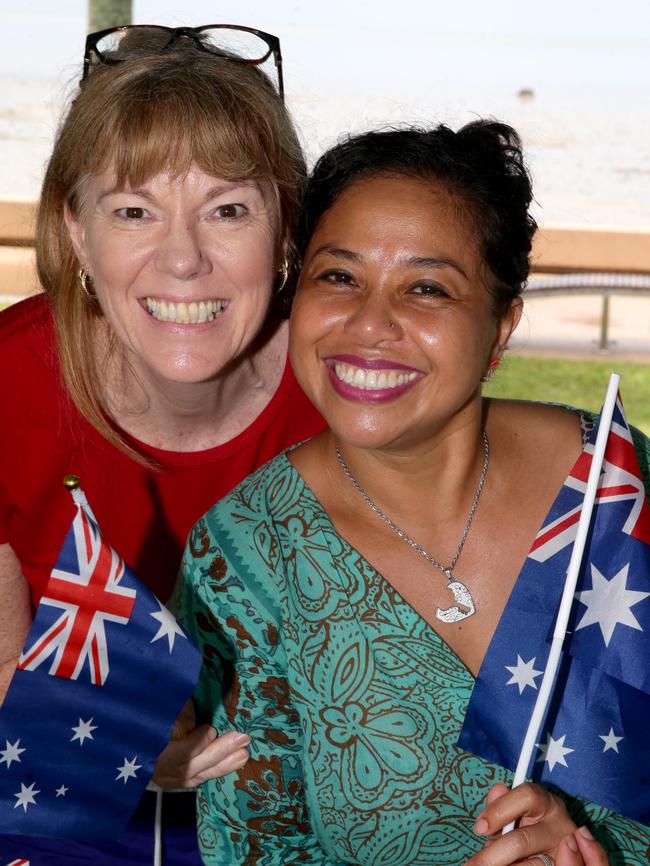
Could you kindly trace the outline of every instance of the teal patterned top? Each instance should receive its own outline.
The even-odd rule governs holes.
[[[383,866],[458,866],[483,846],[471,828],[492,784],[511,779],[508,771],[460,750],[456,745],[474,678],[440,637],[337,531],[286,455],[281,455],[244,481],[195,525],[189,540],[175,601],[182,623],[202,647],[205,661],[195,697],[202,717],[222,732],[233,727],[252,736],[251,757],[243,770],[203,784],[198,801],[198,828],[201,851],[206,864],[259,864],[265,866],[300,864]],[[612,866],[647,863],[650,831],[599,807],[586,807],[591,828],[609,850]]]

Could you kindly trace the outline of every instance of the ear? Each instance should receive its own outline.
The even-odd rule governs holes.
[[[500,319],[497,325],[497,333],[495,343],[493,350],[492,357],[498,357],[505,348],[512,334],[518,325],[523,311],[523,299],[519,297],[511,302],[510,306]]]
[[[73,216],[68,203],[64,202],[64,219],[74,251],[81,266],[87,270],[89,259],[85,235],[85,230],[81,222]]]

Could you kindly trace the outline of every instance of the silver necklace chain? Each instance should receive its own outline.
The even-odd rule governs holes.
[[[482,436],[484,451],[484,459],[481,473],[463,532],[454,556],[448,566],[443,565],[403,530],[395,524],[369,496],[356,479],[345,461],[338,447],[334,449],[341,469],[367,504],[384,522],[393,531],[413,549],[448,578],[448,588],[452,590],[455,599],[465,607],[464,611],[455,606],[445,610],[437,609],[437,617],[446,622],[455,622],[473,614],[475,609],[471,595],[465,585],[455,579],[452,572],[460,557],[470,530],[485,482],[489,465],[489,443],[487,434],[484,429]]]

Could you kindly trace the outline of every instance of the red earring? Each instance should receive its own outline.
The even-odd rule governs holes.
[[[493,359],[489,362],[487,370],[481,381],[486,382],[490,381],[496,369],[501,363],[501,358],[498,357]]]

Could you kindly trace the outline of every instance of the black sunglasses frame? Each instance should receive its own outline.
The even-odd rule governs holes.
[[[217,24],[204,25],[199,27],[179,27],[175,28],[158,25],[135,24],[112,27],[89,34],[86,39],[83,65],[82,82],[87,78],[93,67],[92,55],[101,63],[109,65],[119,64],[122,60],[106,57],[97,48],[97,44],[106,36],[113,33],[139,29],[159,30],[169,33],[169,41],[160,48],[160,52],[167,50],[181,37],[191,39],[196,47],[208,53],[220,56],[218,52],[205,45],[199,37],[203,31],[219,29],[225,30],[242,31],[253,34],[267,43],[268,50],[262,58],[253,60],[227,56],[233,62],[256,66],[264,63],[273,55],[277,75],[279,96],[284,100],[284,89],[282,69],[282,58],[279,38],[273,35],[257,29],[241,25]]]

